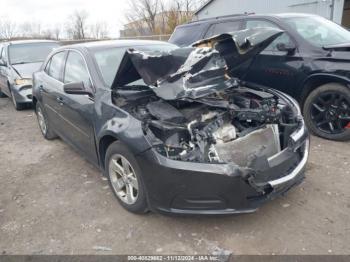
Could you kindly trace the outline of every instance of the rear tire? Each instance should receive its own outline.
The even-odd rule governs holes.
[[[37,117],[40,130],[45,139],[50,140],[57,138],[57,136],[53,131],[51,128],[50,124],[42,107],[40,103],[38,102],[37,101],[35,110]]]
[[[347,87],[337,83],[330,83],[320,86],[311,92],[306,99],[303,108],[303,113],[306,124],[311,132],[316,135],[326,139],[338,141],[345,141],[350,140],[350,89]]]
[[[145,187],[143,182],[141,170],[134,156],[125,145],[118,141],[114,141],[107,149],[105,160],[105,170],[111,189],[121,205],[130,212],[138,214],[143,214],[147,212],[148,208]]]

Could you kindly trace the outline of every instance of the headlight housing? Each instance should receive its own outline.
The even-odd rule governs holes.
[[[32,85],[32,79],[28,78],[21,78],[19,79],[15,79],[15,84],[18,85]]]

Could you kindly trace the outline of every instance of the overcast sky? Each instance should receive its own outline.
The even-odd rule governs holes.
[[[128,9],[128,0],[0,0],[0,18],[5,17],[15,21],[18,25],[24,22],[42,23],[43,28],[49,28],[53,25],[58,24],[64,24],[68,16],[72,14],[75,10],[86,10],[89,14],[88,22],[93,23],[101,21],[104,21],[108,24],[111,38],[119,36],[119,31],[122,27],[123,23],[125,22],[123,13]]]

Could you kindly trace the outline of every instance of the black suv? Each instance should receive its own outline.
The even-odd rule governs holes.
[[[246,81],[280,90],[293,96],[301,105],[306,122],[310,130],[315,134],[324,138],[342,141],[350,139],[350,32],[338,25],[328,20],[318,16],[302,14],[280,14],[276,15],[234,15],[191,22],[177,27],[171,37],[169,42],[182,46],[187,46],[203,38],[209,38],[215,35],[227,32],[232,32],[247,29],[263,27],[280,28],[285,32],[280,36],[252,61],[247,69],[237,71],[237,76]]]

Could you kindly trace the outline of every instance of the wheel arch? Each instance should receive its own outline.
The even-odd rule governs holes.
[[[341,84],[348,87],[350,86],[350,79],[341,76],[337,76],[330,74],[315,74],[310,76],[304,81],[303,86],[303,87],[299,100],[301,107],[303,108],[306,99],[311,92],[320,86],[331,83],[336,83]]]
[[[98,146],[98,152],[100,164],[100,165],[104,171],[105,168],[105,158],[108,147],[114,142],[119,140],[114,134],[106,133],[99,139]]]

